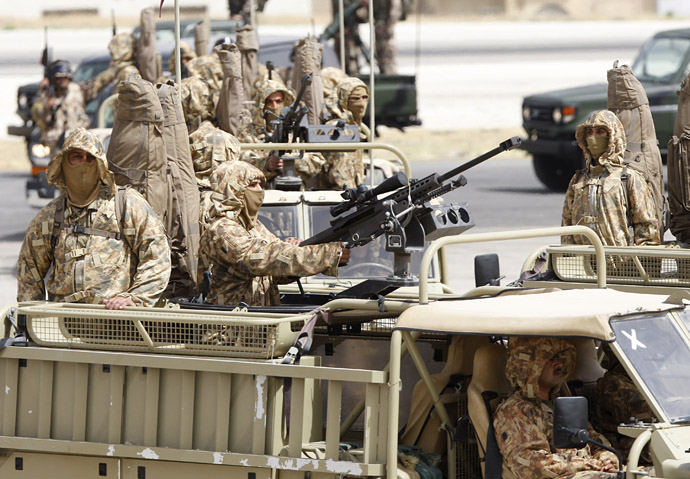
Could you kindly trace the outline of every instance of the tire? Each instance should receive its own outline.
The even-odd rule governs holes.
[[[534,155],[533,160],[533,164],[536,175],[541,182],[548,188],[553,191],[563,192],[567,189],[569,182],[576,170],[580,169],[584,166],[584,162],[581,156],[575,157],[569,157],[565,156],[561,157],[545,155]]]

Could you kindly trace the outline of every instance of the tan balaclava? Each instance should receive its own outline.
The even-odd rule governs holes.
[[[281,96],[283,100],[282,106],[280,106],[276,108],[270,108],[265,102],[264,106],[264,110],[268,110],[276,116],[268,115],[267,118],[267,124],[271,125],[270,124],[270,122],[275,119],[280,117],[280,114],[285,105],[284,104],[284,99],[285,95],[282,91],[277,91],[273,93],[280,93]],[[268,97],[265,99],[268,100]]]
[[[100,182],[98,166],[96,160],[90,161],[86,161],[73,165],[68,161],[68,154],[63,156],[62,165],[63,173],[67,189],[67,196],[70,204],[79,207],[85,207],[95,199],[99,192]]]
[[[365,86],[357,86],[350,94],[347,104],[347,108],[353,115],[355,121],[360,125],[368,106],[368,92]],[[358,98],[358,100],[353,100],[353,98]],[[366,99],[362,98],[366,95]]]
[[[593,158],[598,160],[598,159],[608,148],[609,140],[609,136],[600,136],[592,135],[586,137],[586,141],[587,147]]]
[[[240,222],[243,223],[247,231],[255,227],[258,216],[258,213],[264,199],[264,190],[255,190],[247,189],[244,194],[244,205],[240,212],[239,217]]]

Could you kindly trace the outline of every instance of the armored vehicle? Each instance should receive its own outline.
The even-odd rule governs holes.
[[[657,477],[681,477],[687,465],[690,382],[683,366],[690,358],[690,329],[684,303],[653,287],[650,294],[606,288],[607,253],[592,232],[583,226],[530,231],[441,237],[432,242],[419,261],[419,285],[416,293],[399,294],[400,289],[372,299],[327,295],[324,302],[291,302],[272,310],[251,307],[223,308],[181,303],[180,307],[107,311],[102,306],[55,303],[24,303],[3,308],[4,334],[0,351],[0,378],[5,387],[0,399],[0,471],[2,478],[55,476],[57,470],[66,477],[253,477],[396,477],[411,465],[426,477],[481,478],[487,460],[487,437],[492,410],[484,399],[488,391],[502,397],[511,391],[504,375],[506,342],[514,336],[553,336],[573,341],[578,351],[578,365],[571,380],[592,381],[603,375],[595,346],[607,341],[656,417],[649,424],[638,421],[619,427],[619,433],[636,438],[627,460],[627,477],[637,477],[640,451],[649,450]],[[437,275],[429,270],[440,250],[451,244],[557,234],[584,234],[595,244],[588,261],[600,287],[552,288],[484,286],[461,295],[427,288]],[[314,341],[310,349],[298,339],[306,333]],[[312,198],[292,212],[311,208]],[[265,218],[284,219],[285,211]],[[571,394],[587,393],[571,386]],[[295,204],[286,196],[283,205]]]
[[[594,111],[607,108],[607,85],[603,83],[531,95],[524,98],[522,106],[523,126],[528,136],[521,146],[532,155],[535,172],[542,183],[553,190],[564,191],[574,172],[584,166],[584,159],[574,137],[575,129]],[[672,135],[678,102],[677,91],[683,78],[687,75],[690,61],[690,29],[660,31],[644,44],[632,65],[632,70],[644,87],[647,94],[662,155],[665,159],[667,143]]]

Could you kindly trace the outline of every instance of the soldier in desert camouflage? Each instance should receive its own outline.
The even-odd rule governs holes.
[[[258,87],[257,97],[254,98],[256,105],[251,123],[243,125],[238,134],[238,139],[243,143],[264,143],[266,139],[266,132],[272,133],[271,121],[278,118],[283,108],[292,104],[295,100],[294,94],[281,81],[277,80],[267,80]],[[283,167],[283,161],[273,152],[266,151],[246,150],[242,155],[242,159],[252,164],[262,171],[268,180],[277,176]],[[306,184],[323,171],[324,160],[320,153],[306,152],[302,158],[295,161],[295,170]]]
[[[566,193],[562,217],[562,226],[585,225],[594,230],[606,246],[651,245],[659,244],[661,239],[657,222],[655,206],[651,191],[642,175],[636,171],[623,165],[626,143],[625,134],[621,122],[613,112],[605,110],[594,113],[577,128],[575,137],[585,156],[586,166],[584,170],[577,171],[571,180]],[[562,238],[563,244],[589,244],[588,240],[579,236],[567,236]],[[633,230],[631,236],[629,228]]]
[[[139,73],[136,63],[136,40],[133,34],[129,33],[120,33],[112,37],[108,47],[111,56],[111,60],[109,68],[99,74],[84,85],[86,100],[89,101],[98,96],[99,92],[109,85],[113,83],[113,92],[117,91],[117,86],[119,82],[125,80],[130,74]]]
[[[653,422],[654,418],[653,412],[638,389],[628,375],[623,366],[608,345],[604,342],[603,347],[605,355],[602,365],[607,370],[603,377],[597,381],[590,404],[590,416],[592,424],[603,434],[622,455],[626,457],[635,439],[618,433],[618,426],[623,423],[629,423],[633,420],[648,423]],[[642,463],[651,464],[651,458],[647,448],[641,455]]]
[[[61,195],[43,208],[29,225],[18,259],[18,301],[48,301],[103,303],[109,309],[121,309],[125,306],[153,306],[166,288],[171,270],[170,251],[163,224],[143,197],[133,189],[117,190],[100,140],[89,131],[79,128],[66,139],[64,149],[50,161],[47,171],[47,180],[61,191]]]
[[[83,94],[78,84],[72,82],[73,75],[70,64],[63,60],[56,60],[50,64],[48,74],[48,84],[43,84],[31,109],[32,116],[35,123],[41,130],[41,140],[43,144],[49,146],[52,151],[57,149],[60,139],[64,133],[80,127],[88,127],[89,120],[86,114]]]
[[[235,305],[241,302],[251,305],[267,306],[280,304],[278,284],[293,282],[295,276],[306,276],[322,273],[333,276],[337,275],[338,266],[348,263],[350,251],[336,242],[302,247],[297,239],[280,240],[257,219],[264,195],[262,184],[264,177],[260,170],[243,161],[223,162],[213,173],[210,180],[213,192],[210,216],[211,223],[202,236],[200,247],[200,263],[204,271],[211,270],[213,279],[207,301],[219,305]]]
[[[360,140],[365,142],[370,140],[371,134],[370,129],[362,122],[367,109],[369,98],[369,89],[363,81],[354,77],[348,77],[340,81],[337,87],[337,104],[334,108],[331,101],[331,116],[332,120],[327,123],[332,124],[338,119],[343,120],[348,124],[356,124],[360,129]],[[326,182],[331,188],[342,189],[355,187],[363,183],[366,175],[361,149],[354,152],[328,152],[324,154],[326,162],[324,167]]]
[[[588,445],[581,449],[556,449],[553,444],[553,414],[551,402],[558,395],[568,376],[575,369],[576,349],[571,343],[559,338],[511,338],[506,364],[506,377],[516,390],[496,409],[493,422],[497,441],[504,463],[518,479],[548,478],[571,479],[615,479],[618,463],[616,456],[611,452]],[[589,432],[590,438],[608,445],[606,439],[590,427]]]

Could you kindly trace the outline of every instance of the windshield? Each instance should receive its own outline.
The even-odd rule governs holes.
[[[79,65],[74,73],[73,81],[80,83],[85,82],[93,78],[100,73],[108,68],[110,59],[110,56],[104,61],[90,61],[84,62]]]
[[[690,47],[690,39],[685,38],[665,37],[655,37],[645,44],[642,49],[632,68],[633,72],[638,79],[642,81],[661,82],[667,82],[671,81],[679,75],[679,71],[684,64]],[[680,73],[684,75],[685,71]]]
[[[394,253],[385,250],[385,237],[383,235],[365,245],[352,248],[350,261],[347,266],[339,267],[338,278],[369,278],[386,277],[392,275],[394,270]],[[330,205],[311,205],[309,209],[310,221],[312,231],[307,236],[311,236],[330,227],[330,220],[333,218],[330,213]],[[410,267],[412,274],[418,275],[423,251],[419,251],[412,254]],[[433,265],[429,270],[429,278],[434,277]]]
[[[690,349],[686,338],[675,323],[671,312],[634,318],[624,318],[611,320],[611,326],[616,335],[616,340],[671,423],[690,422],[690,360]],[[686,326],[690,325],[690,312],[682,311],[681,316]]]
[[[265,227],[279,238],[284,239],[290,237],[299,237],[297,229],[297,205],[293,204],[291,205],[262,205],[259,211],[259,220]]]

